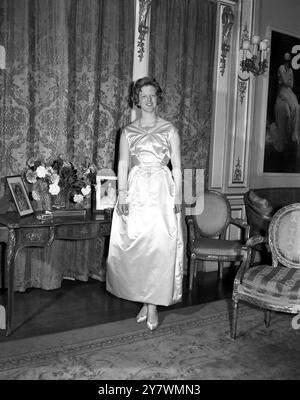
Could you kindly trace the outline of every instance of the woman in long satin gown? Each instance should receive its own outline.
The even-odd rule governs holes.
[[[181,218],[181,195],[182,189],[181,174],[180,139],[175,125],[157,116],[157,107],[162,99],[162,90],[155,79],[144,77],[135,82],[132,97],[133,103],[141,110],[140,117],[123,129],[120,140],[120,150],[118,168],[118,200],[113,216],[107,265],[106,287],[109,292],[121,298],[144,304],[136,318],[137,323],[145,321],[150,330],[156,329],[158,325],[157,305],[167,306],[181,301],[182,293],[183,261],[183,244]],[[167,166],[171,159],[172,172]]]

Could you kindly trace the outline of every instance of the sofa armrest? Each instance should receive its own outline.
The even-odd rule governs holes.
[[[237,273],[234,281],[234,285],[241,284],[245,273],[249,268],[251,265],[251,257],[253,249],[253,248],[259,244],[264,243],[268,243],[268,236],[262,237],[264,236],[256,235],[258,236],[253,236],[248,239],[246,243],[243,247],[245,252],[246,252],[246,256],[239,269]]]

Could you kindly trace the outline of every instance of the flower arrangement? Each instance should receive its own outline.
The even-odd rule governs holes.
[[[31,158],[27,161],[26,168],[24,172],[25,180],[32,185],[32,198],[37,201],[43,201],[48,195],[57,196],[63,194],[69,197],[68,200],[76,204],[81,204],[84,200],[91,192],[91,186],[96,180],[97,169],[95,165],[87,162],[83,165],[76,167],[72,162],[65,160],[61,155],[56,159],[49,163],[45,163],[42,159],[35,160]]]

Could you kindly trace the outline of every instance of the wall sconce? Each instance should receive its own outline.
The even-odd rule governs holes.
[[[247,72],[247,73],[251,72],[254,76],[258,76],[264,73],[268,69],[267,54],[269,41],[268,39],[260,40],[260,36],[252,36],[251,42],[249,38],[245,38],[242,42],[241,48],[243,52],[243,58],[240,64],[242,72]]]
[[[222,77],[225,71],[227,54],[230,49],[230,35],[234,21],[234,14],[231,7],[229,6],[225,6],[222,13],[222,42],[221,49],[220,70]]]

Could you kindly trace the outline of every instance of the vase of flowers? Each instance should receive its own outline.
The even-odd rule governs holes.
[[[85,164],[81,165],[77,168],[77,179],[72,188],[70,195],[70,200],[72,205],[76,208],[91,208],[91,187],[96,183],[97,167],[93,164],[89,164],[87,161]]]
[[[87,162],[83,165],[76,167],[72,162],[65,160],[61,154],[54,161],[47,163],[40,159],[36,160],[32,158],[27,161],[26,169],[24,172],[25,180],[32,185],[31,195],[36,205],[35,210],[44,210],[64,208],[89,208],[91,190],[91,186],[95,183],[97,170],[95,165]]]
[[[33,200],[35,201],[35,208],[38,210],[51,210],[51,195],[56,195],[56,183],[59,178],[51,166],[47,165],[40,159],[34,161],[32,158],[27,161],[27,167],[25,171],[25,179],[28,183],[32,185],[31,195]]]

